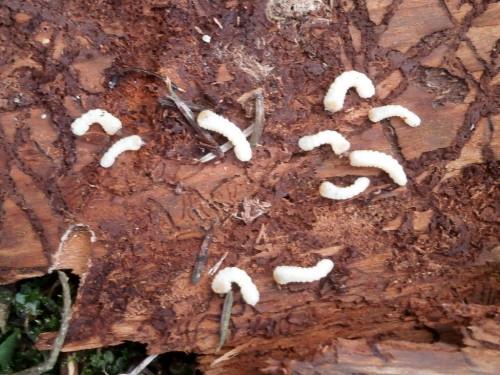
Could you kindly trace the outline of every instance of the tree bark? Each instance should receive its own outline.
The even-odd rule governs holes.
[[[174,350],[202,353],[200,367],[208,373],[251,373],[264,369],[319,373],[325,369],[374,373],[396,370],[441,371],[440,363],[456,363],[456,371],[491,371],[482,360],[498,353],[498,342],[480,338],[478,347],[470,344],[470,336],[498,330],[499,277],[498,216],[498,161],[500,154],[498,43],[500,5],[486,1],[432,0],[314,2],[276,1],[215,2],[196,0],[137,5],[132,1],[95,3],[65,1],[22,3],[8,0],[0,6],[2,47],[0,117],[1,208],[0,213],[0,276],[3,283],[41,275],[53,269],[70,269],[82,277],[64,350],[69,351],[112,345],[128,340],[147,343],[150,355]],[[168,76],[180,89],[180,98],[210,108],[245,128],[253,122],[254,89],[263,88],[266,117],[265,131],[249,163],[239,162],[230,151],[223,159],[197,165],[194,161],[209,152],[174,108],[157,111],[157,99],[167,93],[162,83],[135,73],[123,77],[112,91],[105,85],[113,74],[130,65],[151,69]],[[327,146],[303,153],[297,146],[299,137],[330,129],[341,132],[351,143],[351,150],[365,149],[386,152],[401,162],[410,182],[401,188],[379,169],[350,167],[348,158],[335,156]],[[224,348],[215,356],[223,298],[212,292],[206,271],[228,252],[222,266],[239,266],[253,278],[262,298],[255,308],[244,304],[236,290],[229,335]],[[365,72],[375,83],[377,95],[367,100],[349,90],[342,112],[324,113],[322,99],[333,79],[347,69]],[[324,257],[335,261],[334,271],[318,282],[277,287],[271,276],[276,265],[311,266]],[[121,119],[125,127],[111,138],[95,124],[82,138],[71,135],[70,124],[77,116],[93,108],[103,108]],[[370,176],[371,186],[361,196],[345,201],[331,201],[319,196],[318,187],[325,180],[346,186],[359,176]],[[372,124],[366,116],[370,108],[390,104],[404,105],[422,118],[422,125],[412,129],[396,118]],[[139,151],[122,154],[109,170],[99,167],[99,159],[114,141],[137,133],[147,143]],[[198,285],[189,281],[204,235],[216,218],[217,223],[205,270]],[[38,347],[50,348],[53,332],[42,335]],[[478,309],[478,313],[461,316],[451,310]],[[431,357],[430,367],[422,370],[419,358]],[[213,38],[206,44],[193,26]]]

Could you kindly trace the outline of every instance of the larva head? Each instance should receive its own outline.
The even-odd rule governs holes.
[[[398,173],[395,173],[391,174],[391,176],[396,183],[401,186],[406,186],[408,180],[406,175],[403,171],[399,172],[398,170]]]
[[[305,151],[309,151],[313,149],[315,147],[315,143],[312,141],[310,136],[304,136],[300,138],[298,144],[301,149]]]
[[[111,167],[114,163],[116,159],[113,157],[107,156],[103,156],[105,157],[101,158],[100,163],[101,167],[106,168],[107,168]]]
[[[330,113],[334,113],[339,111],[342,110],[344,102],[344,98],[337,98],[333,97],[327,93],[327,94],[324,99],[324,106],[326,111]]]
[[[145,144],[142,140],[140,136],[134,135],[129,137],[128,136],[130,150],[138,150],[142,147],[141,146]]]
[[[329,259],[323,259],[317,263],[316,267],[322,271],[325,275],[329,273],[334,267],[334,262]]]
[[[203,110],[198,114],[197,119],[198,122],[203,122],[208,120],[212,118],[213,118],[214,113],[212,111],[208,110]]]
[[[241,161],[246,162],[251,160],[252,156],[252,151],[250,146],[245,143],[243,143],[237,147],[235,147],[235,154],[237,158]]]
[[[347,140],[343,139],[339,139],[334,145],[332,142],[332,148],[335,154],[340,155],[344,153],[349,150],[350,146],[350,144]]]
[[[122,124],[120,120],[112,115],[106,112],[105,112],[100,122],[104,129],[107,134],[112,135],[116,134],[122,127]]]
[[[89,125],[84,123],[79,119],[77,119],[71,124],[71,128],[74,135],[80,136],[84,135],[88,130],[89,129]]]
[[[282,270],[285,270],[289,267],[285,266],[277,266],[273,272],[273,277],[277,284],[281,285],[286,284],[288,283],[288,279],[286,273]]]
[[[421,120],[418,116],[413,114],[412,112],[405,117],[403,117],[403,118],[407,125],[411,126],[412,127],[416,127],[420,125],[421,124]]]
[[[231,274],[231,268],[225,268],[217,273],[212,282],[212,290],[216,293],[220,294],[224,294],[230,291],[231,289],[231,285],[232,281]]]
[[[251,305],[254,306],[259,302],[260,296],[260,295],[257,289],[255,288],[256,289],[251,291],[247,291],[244,295],[243,293],[243,297],[246,303]]]

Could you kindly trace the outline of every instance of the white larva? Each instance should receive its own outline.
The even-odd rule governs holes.
[[[370,109],[368,115],[369,119],[373,122],[378,122],[389,117],[400,117],[404,120],[406,124],[412,127],[419,126],[421,122],[420,118],[414,113],[402,106],[398,105],[389,105]]]
[[[394,182],[402,186],[406,185],[407,181],[407,178],[403,168],[396,159],[391,156],[381,152],[369,150],[357,150],[350,153],[350,165],[358,167],[373,167],[381,169],[388,173]]]
[[[210,152],[197,161],[200,163],[205,163],[217,158],[217,154],[213,152]],[[225,143],[219,148],[224,152],[227,152],[235,146],[229,141]],[[250,126],[243,130],[243,134],[247,137],[253,133],[255,126],[255,124],[250,125]]]
[[[252,155],[250,144],[243,133],[236,125],[225,118],[209,110],[203,110],[198,114],[197,121],[200,126],[201,127],[208,130],[217,132],[228,138],[233,143],[236,157],[242,161],[248,161],[251,159]]]
[[[94,109],[85,113],[78,118],[74,120],[71,126],[72,131],[75,135],[80,136],[84,135],[89,129],[92,124],[96,123],[100,124],[105,132],[110,135],[114,135],[116,133],[121,129],[122,125],[121,121],[117,118],[106,111],[101,109]]]
[[[231,285],[233,282],[239,285],[243,299],[250,305],[254,306],[258,303],[260,296],[257,288],[247,273],[239,268],[235,267],[227,267],[218,272],[212,282],[212,290],[216,293],[225,294],[231,290]]]
[[[280,266],[276,267],[273,273],[274,280],[281,285],[294,282],[311,282],[316,281],[324,277],[331,272],[334,267],[334,263],[328,259],[323,259],[316,264],[316,266],[307,268],[291,266]]]
[[[369,98],[375,94],[375,88],[372,82],[365,74],[355,71],[347,71],[338,76],[331,85],[324,99],[324,104],[326,111],[335,112],[342,110],[347,91],[351,88],[354,87],[361,98]]]
[[[330,144],[335,154],[339,155],[347,151],[350,147],[350,143],[339,133],[335,131],[329,130],[325,130],[317,133],[317,134],[305,136],[299,139],[299,147],[305,151],[309,151],[324,144]]]
[[[119,140],[111,146],[108,150],[103,156],[100,161],[100,165],[105,168],[111,167],[114,163],[117,157],[122,153],[126,151],[135,151],[139,150],[144,143],[140,137],[136,135],[131,135],[133,136],[126,137]]]
[[[319,189],[320,195],[326,198],[337,200],[344,200],[352,198],[360,194],[367,189],[370,183],[369,179],[365,177],[360,177],[351,185],[347,187],[340,187],[326,181],[321,184]]]

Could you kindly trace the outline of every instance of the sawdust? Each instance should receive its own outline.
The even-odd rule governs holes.
[[[301,18],[311,13],[322,9],[325,5],[322,1],[318,0],[271,0],[267,3],[265,12],[266,16],[269,21],[283,21],[290,18]]]

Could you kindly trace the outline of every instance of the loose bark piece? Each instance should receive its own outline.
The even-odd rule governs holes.
[[[268,374],[279,374],[285,369],[291,373],[298,373],[306,375],[327,374],[346,374],[358,373],[381,374],[408,373],[421,375],[430,374],[436,375],[465,373],[496,374],[500,361],[495,355],[495,351],[486,349],[478,350],[471,348],[460,348],[442,344],[420,344],[416,343],[391,341],[372,343],[366,340],[346,340],[340,339],[331,347],[325,347],[323,353],[316,359],[309,362],[289,361],[280,362],[270,360],[270,364],[264,372]]]
[[[306,16],[289,13],[278,23],[269,23],[264,13],[267,3],[258,1],[247,9],[236,2],[203,2],[203,13],[193,12],[191,2],[179,1],[163,10],[148,6],[140,13],[130,1],[122,1],[118,12],[104,12],[89,2],[35,0],[4,6],[0,28],[6,62],[0,65],[2,95],[0,107],[0,280],[5,283],[44,273],[51,267],[62,236],[73,223],[89,225],[99,239],[91,245],[84,232],[68,240],[59,264],[82,274],[64,350],[78,350],[135,341],[145,343],[152,355],[176,350],[199,353],[200,368],[208,374],[252,374],[269,365],[265,360],[311,362],[318,347],[354,336],[366,341],[367,357],[380,358],[381,366],[390,366],[380,343],[390,339],[426,347],[397,348],[396,355],[401,364],[415,352],[435,352],[428,358],[453,355],[484,359],[488,350],[498,353],[490,322],[498,314],[490,308],[499,303],[497,219],[498,206],[496,157],[500,154],[495,102],[498,78],[494,65],[497,52],[490,33],[499,23],[491,14],[494,2],[426,1],[333,2]],[[212,150],[201,151],[193,135],[175,118],[160,119],[152,115],[161,95],[158,86],[142,80],[113,91],[104,87],[107,63],[88,67],[92,82],[73,66],[102,56],[116,57],[116,62],[152,67],[184,85],[183,97],[242,123],[253,116],[256,81],[266,93],[266,141],[248,164],[232,163],[230,158],[212,163],[191,163]],[[205,234],[204,223],[216,217],[221,221],[210,253],[214,263],[227,253],[224,266],[248,269],[262,296],[255,308],[241,302],[240,290],[235,289],[230,338],[216,357],[213,353],[219,339],[221,298],[210,291],[210,278],[202,278],[196,286],[191,285],[191,268]],[[403,164],[409,184],[399,189],[384,172],[349,166],[349,160],[319,148],[305,154],[298,149],[298,138],[328,129],[339,131],[351,142],[351,150],[377,150],[394,156]],[[103,171],[97,162],[115,138],[91,131],[77,140],[68,129],[73,119],[90,108],[105,108],[123,120],[122,136],[139,135],[147,144],[124,163]],[[327,117],[321,103],[330,82],[348,68],[366,72],[376,85],[376,94],[368,100],[347,94],[343,110]],[[289,284],[278,288],[272,280],[272,269],[281,264],[313,265],[324,256],[335,262],[335,271],[309,285]],[[354,201],[332,202],[317,195],[323,179],[345,187],[363,175],[369,177],[372,185]],[[370,108],[393,104],[405,105],[422,118],[422,126],[412,129],[396,119],[373,125],[366,116]],[[203,28],[216,16],[223,26],[208,45],[189,32],[195,24]],[[243,202],[269,202],[260,216],[250,205],[246,221],[240,220]],[[487,307],[489,314],[473,318],[456,304]],[[226,65],[234,80],[212,86],[220,66]],[[54,334],[45,333],[38,344],[46,348],[52,344]],[[245,92],[252,103],[242,109],[237,101]],[[168,10],[169,23],[160,15]],[[238,21],[223,14],[238,14]],[[446,341],[454,350],[442,349]]]
[[[438,0],[434,0],[423,2],[420,0],[403,0],[399,5],[389,23],[388,29],[381,35],[380,42],[381,46],[397,50],[404,53],[408,51],[413,46],[423,37],[432,33],[452,27],[453,25],[448,16],[446,11],[443,9]]]

